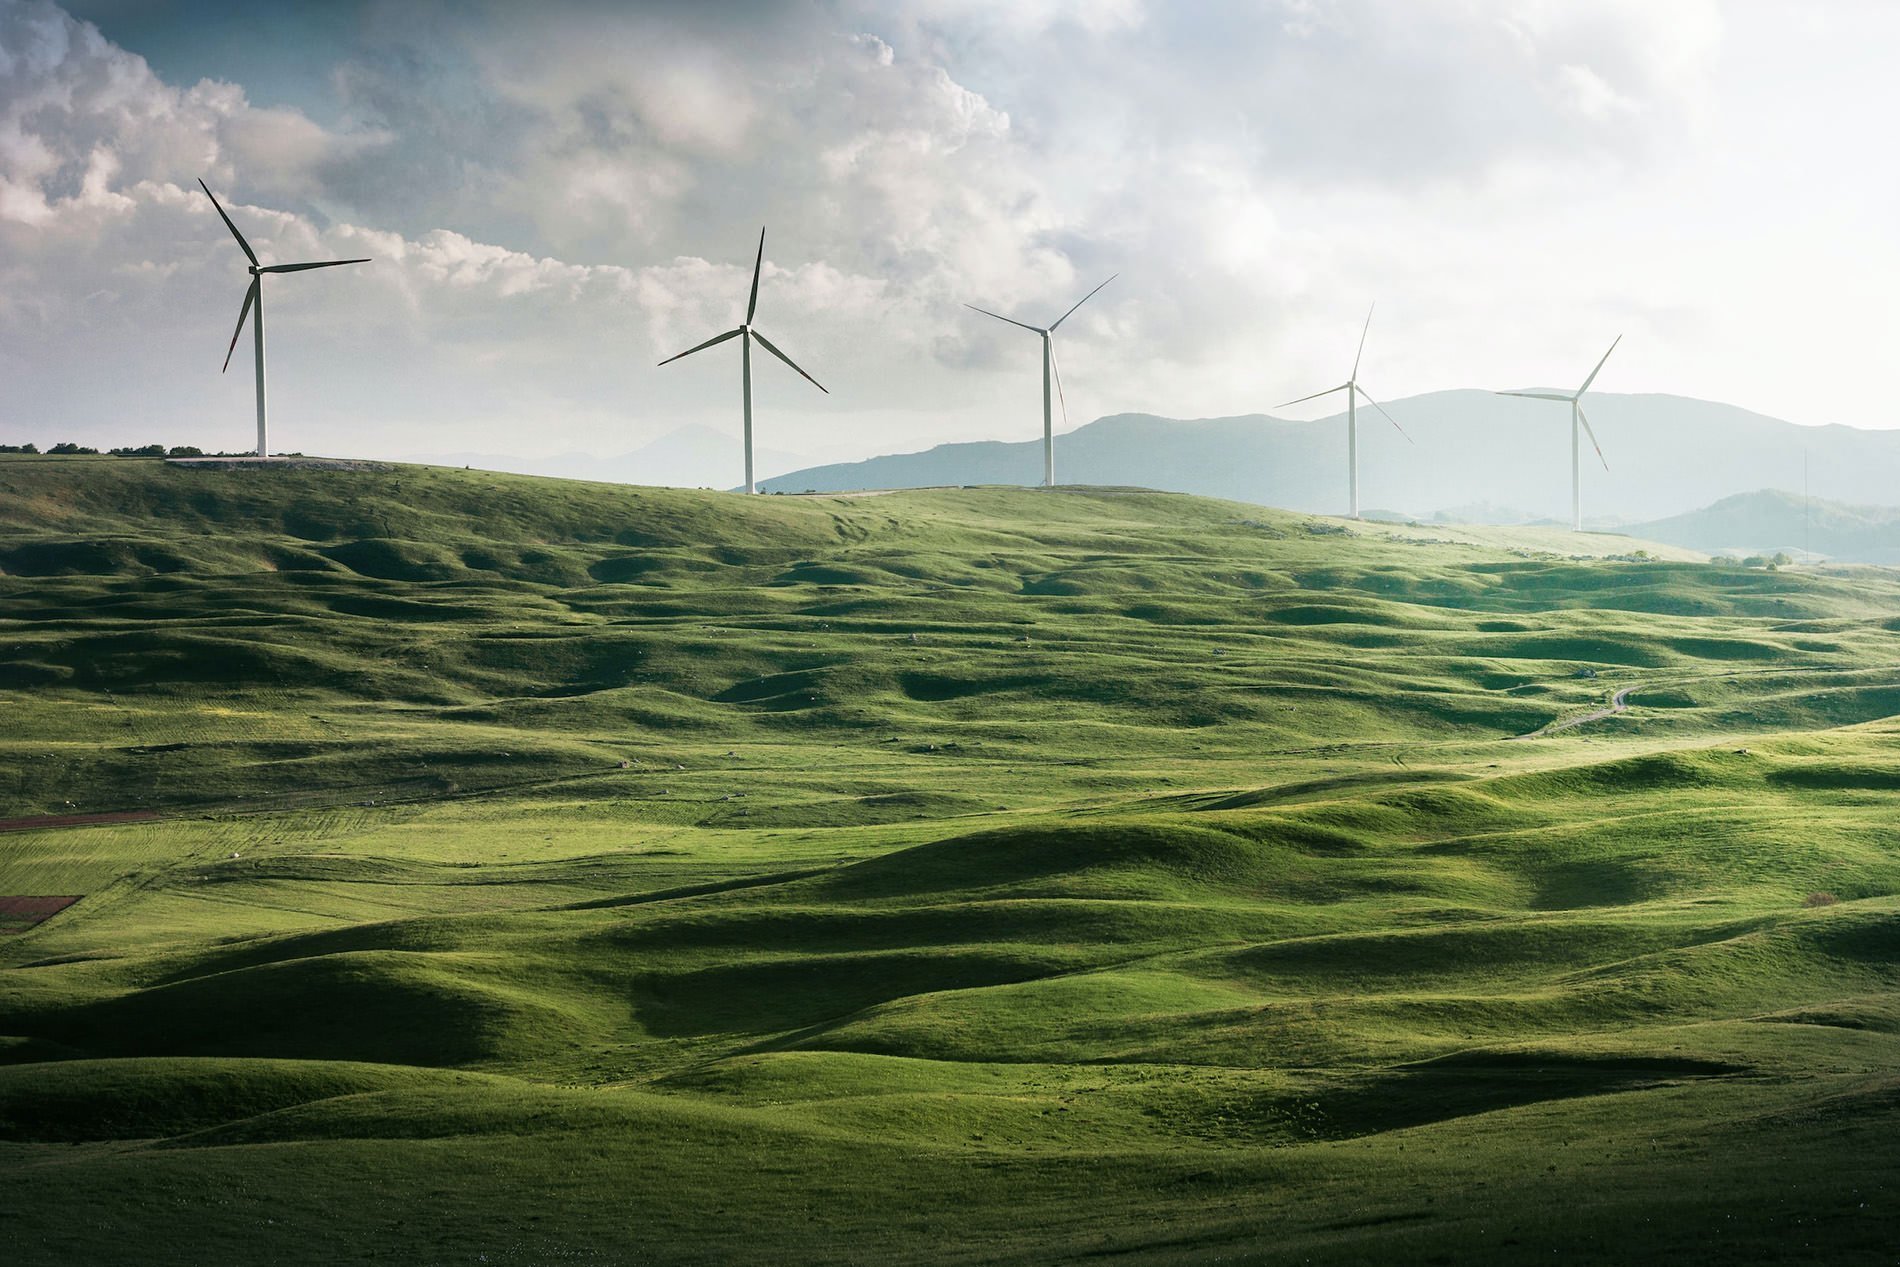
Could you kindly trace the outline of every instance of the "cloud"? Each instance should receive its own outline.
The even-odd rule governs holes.
[[[45,0],[0,0],[0,321],[34,384],[11,409],[74,421],[109,413],[198,427],[210,407],[243,417],[241,391],[201,377],[234,319],[243,273],[191,179],[204,173],[270,258],[374,255],[372,267],[286,279],[272,312],[283,394],[349,444],[484,428],[510,442],[604,449],[690,421],[732,425],[721,350],[657,373],[652,363],[737,321],[760,225],[769,228],[760,324],[835,394],[762,375],[760,391],[788,421],[819,417],[833,442],[889,447],[898,421],[921,441],[991,434],[1035,393],[1032,350],[963,302],[1048,321],[1110,273],[1123,275],[1064,326],[1064,372],[1076,417],[1136,406],[1176,413],[1252,409],[1327,360],[1373,289],[1390,300],[1394,329],[1420,334],[1474,266],[1530,282],[1560,221],[1525,227],[1590,173],[1642,180],[1653,150],[1699,126],[1721,27],[1710,4],[1295,0],[1240,7],[1127,3],[819,0],[739,6],[371,3],[360,41],[334,49],[335,109],[321,121],[217,81],[177,86]],[[107,389],[85,378],[105,350],[117,368]]]
[[[142,58],[110,44],[93,25],[78,22],[46,0],[7,0],[0,4],[0,219],[43,224],[57,213],[93,206],[117,187],[151,179],[173,179],[186,170],[225,185],[241,170],[248,189],[278,196],[307,195],[320,186],[322,168],[387,142],[385,134],[371,131],[348,135],[327,131],[294,110],[253,108],[239,86],[207,80],[186,89],[163,84]]]

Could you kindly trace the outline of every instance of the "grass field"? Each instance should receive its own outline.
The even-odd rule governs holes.
[[[81,895],[42,922],[0,914],[0,1235],[8,1262],[1054,1262],[1891,1261],[1900,1206],[1900,573],[1742,569],[1608,535],[1351,524],[1141,490],[943,490],[872,496],[742,498],[442,470],[207,470],[124,459],[0,458],[0,899]],[[1628,687],[1628,711],[1538,736]],[[30,819],[129,812],[155,816],[50,828]]]

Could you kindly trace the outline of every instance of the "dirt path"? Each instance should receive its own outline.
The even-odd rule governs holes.
[[[1585,724],[1601,720],[1626,711],[1628,696],[1641,687],[1641,683],[1620,688],[1614,692],[1607,707],[1602,708],[1553,722],[1537,730],[1516,738],[1525,739],[1547,736]]]

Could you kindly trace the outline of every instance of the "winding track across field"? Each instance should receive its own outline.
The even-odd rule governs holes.
[[[1588,712],[1556,721],[1518,738],[1525,739],[1550,735],[1588,723],[1604,719],[1627,710],[1628,696],[1635,690],[1640,688],[1642,684],[1634,684],[1617,689],[1611,697],[1608,706]]]

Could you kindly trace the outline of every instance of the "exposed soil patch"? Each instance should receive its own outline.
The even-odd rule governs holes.
[[[59,896],[0,896],[0,935],[27,931],[79,900],[82,895]]]
[[[356,471],[382,471],[394,469],[394,464],[370,460],[291,456],[258,457],[254,455],[224,457],[174,458],[165,459],[169,465],[191,467],[202,469],[241,469],[251,466],[268,466],[281,469],[300,470],[328,469]]]
[[[85,814],[43,815],[0,819],[0,832],[9,832],[63,827],[97,825],[154,820],[160,815],[154,810],[130,810],[124,811]],[[0,901],[17,900],[0,898]]]

